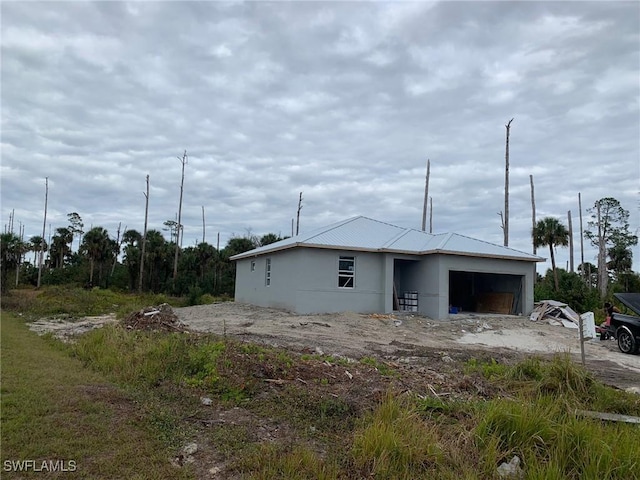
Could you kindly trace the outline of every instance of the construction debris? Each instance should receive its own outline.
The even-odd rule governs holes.
[[[122,320],[122,324],[128,329],[150,331],[181,332],[186,332],[188,328],[178,318],[173,311],[170,305],[165,303],[155,307],[147,307],[139,311],[133,312]]]
[[[531,321],[542,321],[546,320],[549,324],[557,326],[562,325],[567,328],[579,328],[580,315],[570,308],[567,304],[553,300],[543,300],[543,301],[536,303],[530,317]]]

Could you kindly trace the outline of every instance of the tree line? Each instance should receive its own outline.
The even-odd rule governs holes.
[[[3,292],[21,283],[36,285],[40,255],[44,256],[42,284],[72,284],[125,290],[197,296],[204,294],[234,296],[235,264],[228,259],[232,256],[283,239],[279,235],[269,233],[260,237],[248,233],[244,236],[231,238],[223,249],[219,249],[205,242],[185,248],[178,246],[177,222],[169,220],[164,223],[171,239],[165,239],[161,231],[153,229],[147,231],[143,265],[141,269],[143,234],[130,228],[121,234],[119,229],[114,239],[104,227],[93,227],[85,233],[82,219],[76,211],[67,215],[68,225],[56,229],[49,242],[40,236],[34,236],[27,240],[9,230],[1,235],[1,283]],[[631,248],[638,243],[638,237],[629,231],[628,213],[615,198],[607,197],[599,200],[589,209],[590,219],[583,234],[598,250],[597,265],[587,262],[581,263],[576,274],[556,267],[555,254],[557,248],[567,246],[569,242],[569,230],[558,218],[548,217],[538,220],[531,232],[533,244],[537,247],[548,247],[552,266],[544,277],[539,278],[536,287],[536,297],[555,298],[579,307],[599,302],[613,291],[640,291],[640,275],[632,270],[633,253]],[[174,278],[173,271],[176,249],[179,253],[177,273]],[[74,253],[72,246],[76,241],[77,247]]]
[[[134,229],[127,229],[120,235],[119,228],[115,239],[104,227],[96,226],[84,233],[82,220],[78,212],[68,213],[68,225],[56,228],[49,242],[40,236],[33,236],[27,240],[8,230],[1,235],[1,281],[3,293],[13,286],[21,284],[37,285],[39,258],[42,254],[42,285],[74,284],[78,286],[110,288],[133,292],[138,290],[182,296],[186,295],[199,296],[206,293],[217,296],[233,296],[235,283],[235,264],[228,259],[234,255],[281,240],[279,235],[269,233],[259,237],[248,232],[244,237],[233,236],[221,250],[206,242],[184,248],[179,247],[176,243],[177,237],[171,230],[171,220],[163,224],[169,229],[171,238],[167,240],[159,229],[147,230],[144,260],[142,256],[143,234]],[[177,276],[173,275],[175,249],[179,250]],[[73,251],[73,246],[77,241],[77,249]]]

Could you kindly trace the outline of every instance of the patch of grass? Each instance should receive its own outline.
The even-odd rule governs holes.
[[[122,384],[134,385],[142,382],[146,385],[153,385],[167,380],[176,381],[182,378],[190,365],[191,340],[189,336],[181,333],[167,334],[127,330],[117,325],[108,325],[100,329],[96,329],[78,338],[77,342],[68,347],[74,356],[83,361],[85,365],[110,376],[113,380]]]
[[[184,306],[185,300],[177,297],[171,297],[161,294],[130,294],[117,292],[107,289],[87,289],[65,286],[46,286],[38,290],[30,289],[15,289],[2,296],[2,309],[22,314],[28,321],[44,317],[63,315],[75,318],[86,316],[115,313],[120,319],[133,311],[153,305],[168,303],[175,307]]]
[[[392,376],[396,374],[395,370],[386,364],[372,357],[364,357],[360,359],[361,364],[369,365],[376,369],[381,375],[386,376]]]
[[[592,478],[625,479],[638,478],[638,437],[637,426],[626,424],[607,425],[602,422],[578,419],[552,396],[544,396],[531,403],[525,403],[507,400],[490,401],[482,411],[475,433],[477,447],[485,453],[486,461],[481,470],[489,475],[501,461],[509,461],[515,454],[521,458],[528,478],[554,478],[573,479]]]
[[[333,461],[324,459],[314,451],[304,445],[286,446],[267,444],[263,444],[245,458],[236,462],[235,469],[241,474],[242,478],[266,480],[276,479],[289,480],[306,480],[310,479],[325,480],[340,478],[337,464]]]
[[[39,460],[75,460],[78,469],[72,475],[80,478],[123,479],[190,478],[189,469],[178,470],[169,464],[170,451],[146,423],[141,423],[135,406],[127,394],[113,385],[102,375],[85,369],[79,361],[70,357],[27,330],[22,320],[3,310],[1,318],[2,335],[1,340],[2,381],[1,394],[2,418],[2,461],[28,459]],[[47,474],[31,472],[21,474],[23,478],[69,478],[70,473]]]
[[[354,467],[361,478],[394,479],[402,479],[425,478],[429,471],[433,471],[441,455],[441,451],[435,430],[422,420],[413,405],[389,394],[374,412],[366,417],[356,432],[351,453]]]
[[[508,367],[505,365],[492,358],[488,361],[482,361],[475,358],[471,358],[466,363],[464,367],[464,372],[467,374],[478,372],[488,379],[495,379],[503,377]]]

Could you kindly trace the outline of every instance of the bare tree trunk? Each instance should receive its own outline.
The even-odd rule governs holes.
[[[504,246],[509,246],[509,142],[510,128],[511,124],[514,119],[513,118],[505,125],[506,129],[506,140],[505,163],[505,203],[503,223],[504,227]]]
[[[432,197],[430,197],[430,204],[429,208],[430,218],[429,222],[430,226],[429,227],[429,233],[433,233],[433,212]]]
[[[203,238],[202,243],[205,243],[205,213],[204,204],[202,207],[202,212],[203,230]]]
[[[44,240],[46,230],[46,218],[47,214],[48,192],[48,176],[45,179],[45,205],[44,212],[43,231],[42,236]],[[40,252],[39,260],[38,273],[37,284],[37,288],[40,288],[41,284],[41,278],[43,259],[43,248]]]
[[[531,195],[532,217],[532,240],[533,238],[533,232],[535,231],[536,223],[536,214],[535,201],[534,188],[533,175],[530,175],[530,185]],[[537,249],[535,241],[533,241],[533,254],[536,255],[537,253]]]
[[[598,201],[597,206],[598,239],[598,276],[599,278],[598,285],[601,298],[605,297],[607,292],[608,276],[606,261],[606,247],[604,239],[604,234],[601,223],[600,203]]]
[[[569,241],[569,270],[572,274],[574,271],[574,247],[573,238],[572,219],[571,212],[569,209],[568,214],[568,219]]]
[[[423,203],[422,224],[422,231],[426,231],[427,208],[428,196],[429,185],[430,169],[430,159],[427,160],[427,165],[425,181],[425,190]]]
[[[300,192],[299,197],[298,207],[297,212],[296,231],[296,235],[300,234],[299,233],[299,228],[300,212],[302,208],[302,193],[304,192]]]
[[[182,158],[178,157],[182,164],[182,173],[181,180],[180,195],[177,226],[176,239],[176,249],[174,259],[173,273],[173,277],[174,283],[177,276],[177,271],[178,259],[180,247],[180,242],[178,241],[181,236],[181,211],[183,195],[184,173],[185,164],[187,163],[187,154],[185,150]]]
[[[19,276],[20,268],[24,258],[25,254],[23,247],[24,247],[24,225],[20,224],[19,230],[20,234],[20,250],[18,260],[16,267],[15,286],[18,287],[19,283]]]
[[[555,291],[559,291],[559,285],[556,267],[556,265],[553,247],[553,245],[551,241],[549,245],[550,250],[550,254],[552,265],[552,269],[554,277]]]
[[[148,214],[149,196],[149,174],[146,177],[146,193],[144,194],[146,199],[145,212],[145,217],[143,234],[140,261],[140,267],[139,278],[138,291],[142,293],[143,277],[144,269],[145,255],[147,235]]]
[[[294,220],[292,217],[291,222],[291,235],[293,238],[294,234]]]
[[[118,227],[117,231],[116,248],[116,249],[110,275],[111,278],[114,274],[115,268],[117,263],[117,259],[121,246],[122,242],[120,239],[121,223],[120,221]],[[127,230],[126,225],[124,231],[126,231]]]
[[[584,252],[583,229],[583,220],[582,216],[581,195],[579,191],[578,195],[579,207],[579,214],[580,236],[581,262],[582,274],[584,278],[587,285],[591,286],[590,280],[588,280],[587,273],[584,266]]]

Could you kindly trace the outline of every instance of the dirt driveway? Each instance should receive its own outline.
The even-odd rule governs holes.
[[[456,360],[464,360],[476,356],[516,359],[534,354],[547,355],[559,352],[569,352],[579,361],[580,347],[578,330],[549,325],[545,322],[532,322],[527,317],[480,314],[465,314],[451,315],[449,320],[439,321],[413,314],[371,315],[352,313],[308,315],[298,315],[284,311],[231,302],[174,309],[175,314],[192,330],[231,336],[270,345],[331,355],[358,358],[365,356],[376,356],[399,363],[431,364]],[[607,384],[640,393],[640,355],[626,355],[619,352],[614,341],[600,341],[596,339],[585,342],[586,365],[588,369]]]

